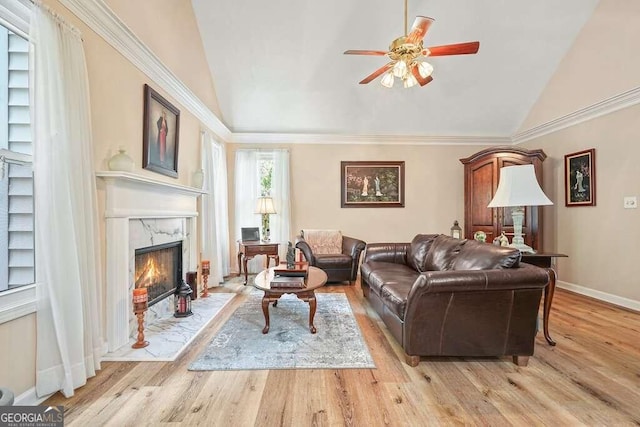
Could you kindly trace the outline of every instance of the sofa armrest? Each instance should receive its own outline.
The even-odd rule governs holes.
[[[301,250],[304,255],[306,260],[311,266],[315,266],[316,262],[311,248],[302,236],[298,235],[300,236],[296,236],[295,244],[295,248]]]
[[[359,259],[359,254],[365,249],[366,245],[364,241],[346,236],[342,236],[342,253],[350,256],[355,259]]]
[[[530,265],[521,265],[515,268],[483,270],[460,270],[430,271],[422,273],[415,281],[408,295],[408,305],[411,300],[419,298],[422,294],[454,292],[466,292],[500,290],[509,290],[545,288],[549,281],[549,273],[544,269]]]
[[[410,243],[374,243],[367,245],[363,261],[363,263],[370,261],[385,262],[401,264],[407,264],[407,258],[408,248],[410,247]]]

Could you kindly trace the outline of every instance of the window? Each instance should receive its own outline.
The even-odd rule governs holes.
[[[34,261],[34,236],[33,187],[31,125],[29,106],[29,44],[27,40],[4,26],[0,26],[0,292],[6,291],[35,282]]]
[[[271,192],[272,187],[272,183],[273,171],[274,163],[273,156],[267,153],[261,153],[258,157],[258,166],[259,188],[260,194],[257,196],[269,196]]]

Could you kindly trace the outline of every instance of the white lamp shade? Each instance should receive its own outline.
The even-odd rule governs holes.
[[[531,206],[552,205],[553,203],[544,193],[538,183],[535,173],[535,167],[531,164],[526,165],[508,166],[500,169],[500,177],[497,191],[488,206],[489,208],[498,207]]]
[[[274,209],[273,198],[264,196],[258,198],[255,213],[258,214],[276,214],[275,207]]]

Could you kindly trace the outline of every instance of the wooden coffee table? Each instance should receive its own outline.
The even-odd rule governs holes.
[[[274,268],[270,268],[259,273],[255,278],[253,286],[265,292],[262,301],[262,307],[265,320],[265,326],[262,331],[263,334],[268,333],[270,325],[269,312],[269,305],[272,301],[275,307],[279,298],[285,294],[295,294],[298,299],[309,303],[310,310],[309,315],[309,329],[312,334],[316,334],[316,329],[313,323],[316,310],[316,301],[315,290],[326,284],[327,276],[323,270],[310,266],[305,288],[271,288],[271,281],[274,277]]]

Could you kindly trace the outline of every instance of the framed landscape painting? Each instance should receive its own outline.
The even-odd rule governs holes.
[[[180,111],[152,88],[145,84],[144,89],[143,145],[143,168],[173,177],[178,177],[178,154]]]
[[[565,204],[567,207],[578,206],[595,206],[596,202],[595,149],[587,150],[565,155]]]
[[[404,207],[404,161],[392,161],[388,162],[380,161],[341,161],[341,207],[345,208],[356,207]]]

